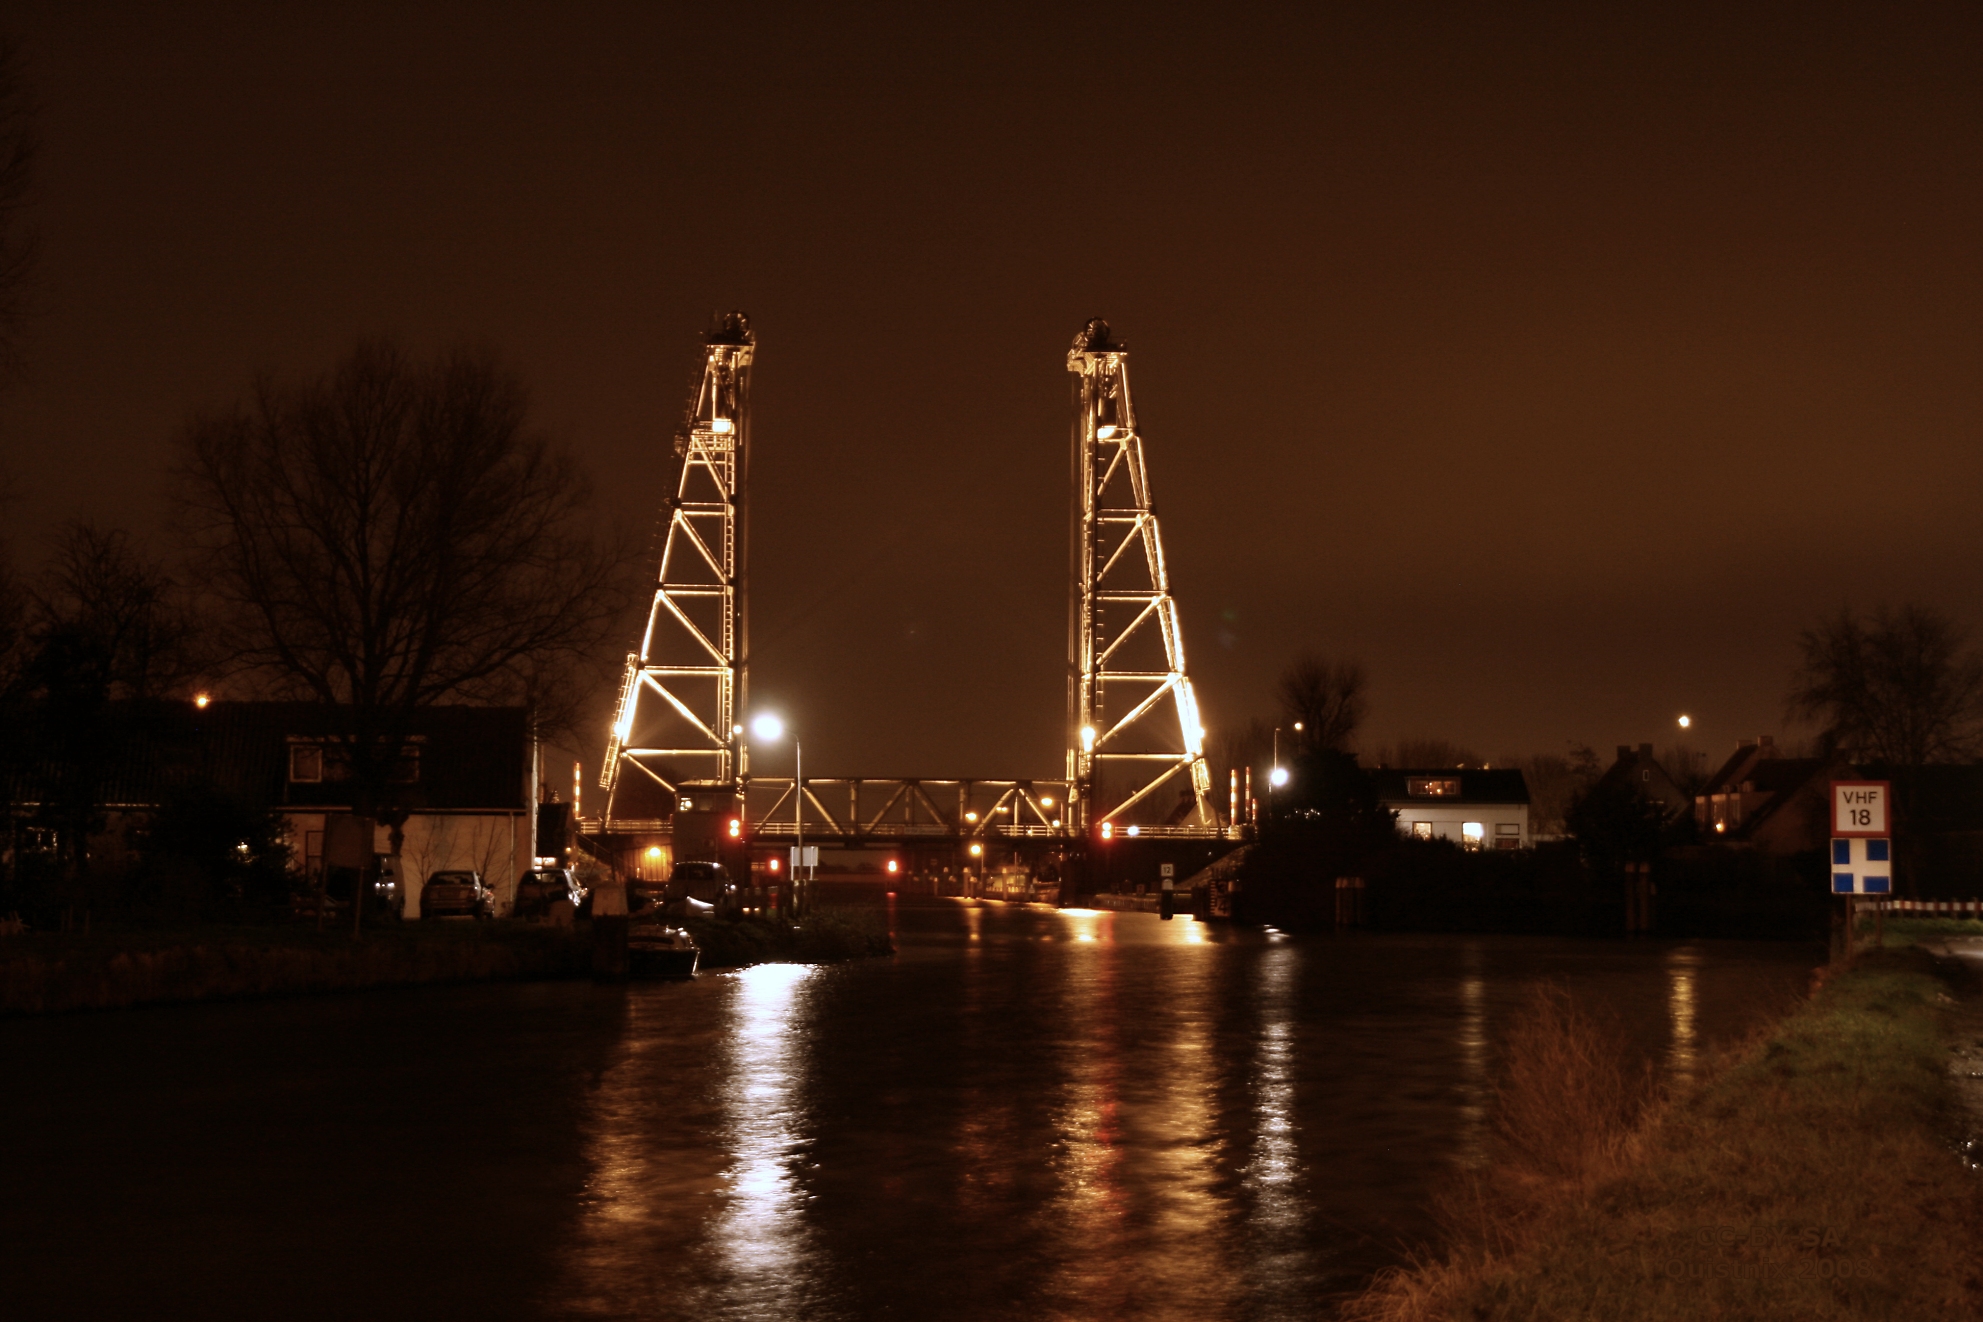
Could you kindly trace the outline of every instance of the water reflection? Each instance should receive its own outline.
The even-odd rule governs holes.
[[[760,965],[731,976],[737,986],[729,1007],[729,1070],[721,1092],[731,1156],[727,1207],[710,1228],[711,1248],[728,1263],[727,1312],[742,1317],[785,1318],[804,1314],[818,1277],[811,1231],[804,1214],[808,1196],[799,1173],[811,1140],[805,1093],[804,990],[819,971],[815,966]]]
[[[1490,1093],[1485,980],[1481,973],[1481,950],[1472,942],[1463,949],[1461,957],[1463,973],[1458,985],[1461,1012],[1458,1033],[1461,1069],[1457,1159],[1462,1166],[1479,1167],[1487,1161],[1487,1136]]]
[[[1675,1081],[1683,1085],[1694,1081],[1698,1063],[1696,1016],[1697,979],[1701,953],[1694,947],[1679,947],[1668,954],[1668,1003],[1671,1037],[1665,1065]]]
[[[1055,1189],[1045,1220],[1063,1236],[1056,1270],[1044,1289],[1048,1299],[1071,1316],[1120,1315],[1126,1302],[1122,1294],[1138,1268],[1125,1260],[1118,1243],[1127,1210],[1122,1180],[1122,1106],[1119,1091],[1119,1022],[1115,991],[1119,948],[1112,942],[1097,942],[1104,916],[1101,912],[1063,912],[1064,933],[1079,945],[1085,937],[1095,948],[1080,951],[1063,965],[1059,999],[1062,1087],[1053,1113]]]
[[[1251,1159],[1245,1170],[1244,1183],[1252,1201],[1249,1242],[1253,1259],[1249,1271],[1256,1293],[1269,1298],[1285,1296],[1289,1283],[1310,1275],[1298,1148],[1294,1077],[1297,985],[1303,952],[1292,944],[1275,944],[1260,953],[1255,978],[1255,997],[1258,1026],[1252,1065],[1255,1134]]]

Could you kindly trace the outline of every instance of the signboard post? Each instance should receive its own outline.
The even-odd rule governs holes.
[[[1833,893],[1846,898],[1845,958],[1851,958],[1855,935],[1853,929],[1859,895],[1886,897],[1892,894],[1893,861],[1891,832],[1892,798],[1890,781],[1843,780],[1830,782],[1831,832],[1831,881]]]

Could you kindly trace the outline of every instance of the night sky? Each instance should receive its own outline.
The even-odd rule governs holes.
[[[541,423],[587,457],[609,514],[653,524],[671,434],[712,312],[747,309],[758,333],[752,567],[753,695],[798,725],[813,774],[1058,775],[1063,745],[1069,338],[1101,315],[1132,348],[1132,376],[1194,675],[1213,731],[1273,711],[1273,678],[1301,647],[1363,658],[1374,683],[1367,748],[1402,736],[1440,736],[1495,755],[1671,738],[1684,710],[1706,750],[1777,730],[1798,627],[1841,605],[1924,599],[1976,627],[1983,570],[1983,8],[1535,8],[1058,6],[1015,16],[964,6],[794,14],[782,6],[334,6],[10,4],[40,115],[41,296],[23,375],[0,396],[0,441],[21,482],[20,551],[72,516],[160,527],[160,468],[187,413],[236,398],[258,370],[320,372],[362,334],[491,345],[532,383]]]

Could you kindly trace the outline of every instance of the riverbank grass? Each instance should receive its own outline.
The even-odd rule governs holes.
[[[1975,1317],[1983,1310],[1983,1173],[1966,1167],[1955,1140],[1970,1129],[1949,1073],[1950,985],[1926,951],[1877,952],[1836,978],[1691,1095],[1657,1104],[1571,1171],[1548,1171],[1512,1152],[1455,1205],[1455,1246],[1447,1255],[1384,1276],[1344,1311],[1359,1319],[1591,1318],[1601,1319],[1795,1318],[1814,1322]]]

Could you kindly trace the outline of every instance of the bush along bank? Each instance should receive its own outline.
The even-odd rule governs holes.
[[[348,933],[278,928],[214,929],[196,932],[105,933],[92,936],[25,934],[0,939],[0,1015],[125,1007],[139,1004],[289,995],[424,984],[586,976],[591,973],[591,943],[570,928],[503,922],[491,924],[436,924],[374,929],[355,943]]]
[[[1888,1319],[1975,1318],[1983,1306],[1977,1247],[1983,1234],[1983,1173],[1970,1167],[1961,1138],[1973,1129],[1950,1073],[1950,1033],[1971,1017],[1957,1018],[1950,979],[1963,977],[1918,949],[1865,956],[1696,1089],[1640,1107],[1631,1095],[1645,1086],[1627,1071],[1590,1067],[1585,1035],[1564,1019],[1511,1036],[1511,1071],[1500,1097],[1500,1161],[1456,1193],[1446,1208],[1452,1243],[1445,1254],[1387,1274],[1343,1310],[1367,1322],[1480,1317]],[[1562,1142],[1540,1142],[1542,1116]]]

